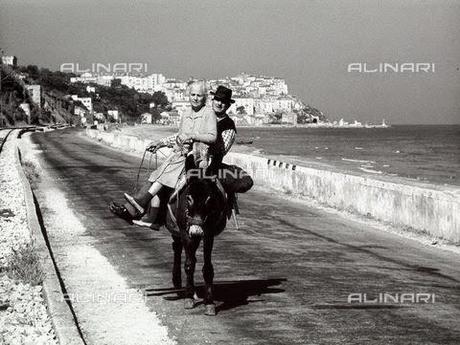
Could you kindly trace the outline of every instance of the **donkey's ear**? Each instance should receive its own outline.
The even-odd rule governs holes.
[[[190,155],[187,155],[185,163],[185,169],[187,173],[189,170],[196,169],[196,166],[194,156],[193,154],[188,154]]]

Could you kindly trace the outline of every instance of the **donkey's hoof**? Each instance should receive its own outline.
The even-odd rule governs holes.
[[[215,304],[209,304],[205,305],[205,315],[211,316],[215,316],[216,314],[216,308]]]
[[[186,298],[184,302],[184,309],[193,309],[195,306],[195,302],[193,298]]]

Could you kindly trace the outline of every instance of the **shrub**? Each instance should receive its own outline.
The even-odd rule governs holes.
[[[39,181],[40,181],[40,177],[35,166],[32,162],[28,161],[23,161],[22,164],[23,170],[26,176],[30,183],[32,188],[36,188]]]
[[[26,244],[16,249],[14,249],[10,258],[7,270],[9,276],[14,279],[27,283],[33,286],[41,284],[44,280],[45,276],[36,247],[31,244]]]

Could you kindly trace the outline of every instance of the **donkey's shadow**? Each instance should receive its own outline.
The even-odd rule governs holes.
[[[217,281],[213,282],[213,295],[215,300],[221,303],[216,306],[216,311],[222,311],[231,309],[251,303],[264,301],[264,299],[248,299],[251,297],[284,292],[285,290],[279,287],[284,282],[288,280],[285,278],[277,278],[273,279],[245,280]],[[176,300],[182,298],[181,294],[184,289],[164,288],[146,288],[144,292],[146,296],[163,296],[167,300]],[[195,285],[196,293],[199,298],[203,298],[205,293],[204,284],[200,282]]]

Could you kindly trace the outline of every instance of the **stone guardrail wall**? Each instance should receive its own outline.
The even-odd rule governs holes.
[[[460,244],[460,189],[452,187],[444,190],[433,187],[417,186],[415,182],[409,185],[379,180],[364,176],[360,176],[299,166],[257,156],[239,153],[229,153],[226,157],[225,161],[231,164],[235,164],[246,170],[253,178],[256,184],[303,197],[311,198],[324,205],[370,217],[406,229],[424,232],[436,237],[445,239]],[[112,146],[142,153],[150,141],[116,133],[108,133],[95,130],[87,130],[87,135]]]

